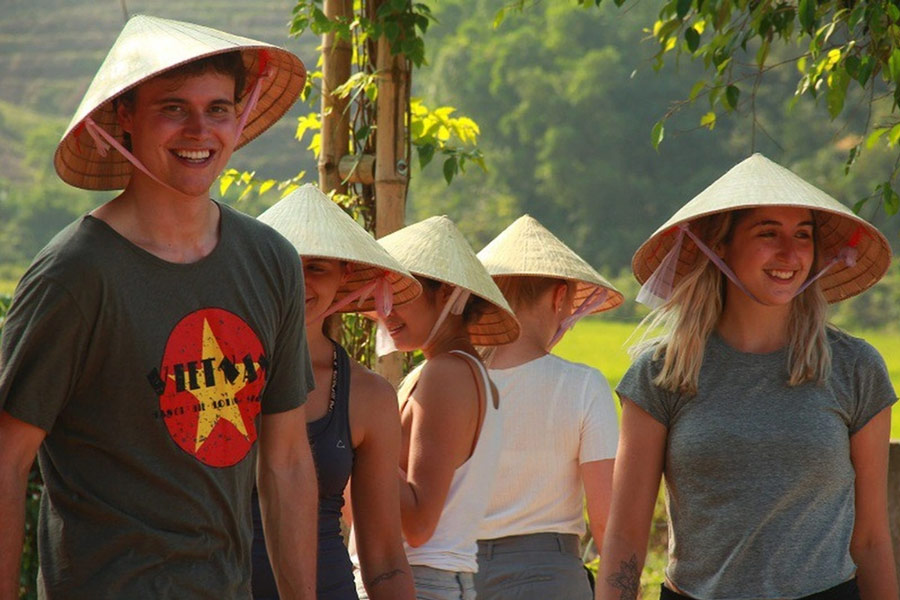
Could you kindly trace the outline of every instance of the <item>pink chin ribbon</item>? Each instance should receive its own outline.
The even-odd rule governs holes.
[[[758,302],[762,303],[748,290],[724,261],[691,231],[687,223],[683,223],[677,226],[678,231],[675,243],[657,268],[644,284],[637,296],[636,301],[652,309],[656,309],[667,301],[671,296],[674,278],[683,241],[685,234],[691,238],[695,244],[716,266],[728,278],[749,297]],[[827,273],[834,265],[842,263],[849,267],[855,266],[858,253],[857,246],[864,230],[859,225],[848,242],[817,274],[810,278],[794,293],[793,298],[806,290],[809,286]]]
[[[80,150],[80,145],[77,141],[82,126],[86,130],[94,142],[98,154],[102,157],[106,156],[110,147],[114,148],[130,163],[157,183],[162,186],[180,194],[182,193],[161,180],[148,170],[146,166],[128,150],[113,136],[88,116],[74,131],[74,137]],[[257,105],[262,89],[262,84],[271,77],[272,73],[268,66],[269,52],[262,48],[259,52],[259,72],[244,110],[239,118],[235,139],[235,146],[238,143],[250,115]]]
[[[571,314],[563,319],[560,323],[555,334],[549,343],[548,350],[552,349],[556,345],[566,332],[574,326],[580,319],[589,314],[602,305],[606,300],[608,296],[609,290],[602,287],[596,287],[585,299]]]
[[[391,313],[393,306],[393,288],[388,278],[390,273],[385,271],[365,285],[358,288],[330,306],[317,320],[324,319],[358,299],[357,306],[361,306],[365,300],[372,296],[379,321]]]

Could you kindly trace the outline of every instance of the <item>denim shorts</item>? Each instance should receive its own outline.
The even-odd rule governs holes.
[[[546,533],[538,533],[479,541],[478,554],[478,571],[475,575],[475,588],[479,598],[486,600],[521,600],[542,599],[591,600],[593,596],[589,578],[580,555],[578,537],[572,534]]]
[[[803,597],[797,600],[860,600],[860,595],[856,580],[855,578],[826,590]],[[663,584],[661,587],[660,600],[693,600],[691,597],[677,593],[669,589]]]
[[[476,595],[472,573],[455,572],[419,565],[411,565],[417,600],[476,600]],[[368,600],[368,596],[362,583],[360,572],[357,568],[354,573],[357,587],[357,593],[360,600]]]

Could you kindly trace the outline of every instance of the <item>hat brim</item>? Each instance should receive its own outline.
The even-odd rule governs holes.
[[[263,65],[271,75],[263,80],[259,98],[234,149],[240,148],[258,136],[280,119],[300,96],[306,81],[306,70],[300,59],[290,52],[275,46],[196,25],[136,15],[126,26],[134,30],[135,40],[121,39],[127,34],[125,29],[92,83],[56,149],[54,163],[57,172],[64,181],[76,187],[94,190],[109,190],[124,189],[131,177],[134,168],[119,152],[110,148],[103,157],[83,124],[88,117],[121,143],[123,135],[114,106],[114,100],[142,83],[191,62],[224,53],[240,51],[247,73],[247,85],[236,108],[237,114],[241,114]],[[128,69],[131,65],[117,65],[116,59],[127,63],[127,54],[122,58],[112,55],[119,45],[127,46],[129,41],[135,46],[157,38],[167,43],[175,43],[158,32],[181,36],[195,44],[182,60],[173,60],[158,68],[147,66]],[[209,49],[205,51],[196,51],[196,46]]]
[[[820,268],[842,250],[854,236],[858,237],[856,262],[852,267],[840,261],[833,265],[826,274],[819,279],[818,284],[828,302],[833,303],[858,295],[879,281],[889,267],[892,253],[888,241],[879,230],[861,218],[819,207],[814,208],[802,203],[769,205],[806,208],[813,211],[817,232],[817,247],[819,256]],[[668,222],[639,247],[632,259],[632,268],[637,281],[642,284],[646,282],[669,252],[677,239],[678,226],[684,223],[690,223],[715,214],[734,210],[758,208],[760,204],[739,206],[693,215],[690,219]],[[673,286],[685,275],[692,270],[703,255],[691,239],[685,236],[675,271]]]

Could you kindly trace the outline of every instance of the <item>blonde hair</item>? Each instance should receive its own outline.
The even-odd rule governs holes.
[[[567,295],[573,298],[577,285],[567,279],[542,276],[522,275],[496,276],[494,281],[514,312],[517,313],[532,306],[545,294],[550,290],[561,284],[565,284],[567,288]],[[484,363],[489,366],[493,359],[498,346],[476,347]]]
[[[649,348],[654,348],[654,359],[663,358],[663,366],[652,383],[670,392],[696,395],[700,371],[708,338],[721,317],[724,304],[725,286],[724,275],[706,255],[698,251],[693,266],[676,285],[669,300],[646,316],[638,328],[644,331],[643,336],[629,349],[632,359]],[[814,283],[792,300],[788,326],[788,385],[794,386],[813,381],[821,384],[829,375],[831,366],[831,352],[827,341],[826,300],[818,284]],[[746,210],[709,215],[691,224],[691,229],[712,249],[729,242],[735,226]],[[648,340],[648,334],[658,329],[664,330],[660,337]],[[818,269],[818,255],[816,251],[810,276]],[[818,248],[817,230],[815,234]]]
[[[566,284],[570,294],[574,292],[574,287],[566,279],[543,276],[518,275],[500,276],[493,279],[514,312],[518,311],[532,305],[548,291],[561,284]]]

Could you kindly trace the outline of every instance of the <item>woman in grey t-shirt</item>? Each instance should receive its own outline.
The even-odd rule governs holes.
[[[881,599],[898,597],[887,515],[886,473],[891,404],[896,400],[883,360],[869,344],[825,325],[826,305],[863,292],[882,276],[890,261],[890,247],[877,229],[789,171],[757,154],[737,165],[681,209],[638,250],[633,261],[636,277],[645,285],[638,299],[656,306],[649,326],[662,328],[663,336],[644,347],[616,390],[624,404],[613,497],[598,587],[598,599],[636,598],[653,507],[661,475],[665,475],[670,522],[669,559],[661,598],[692,598],[704,600],[781,599]]]

